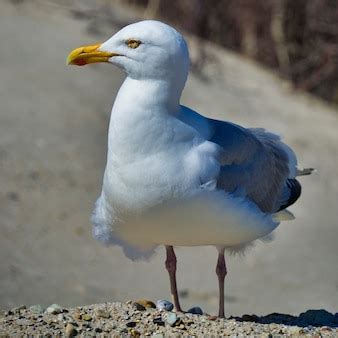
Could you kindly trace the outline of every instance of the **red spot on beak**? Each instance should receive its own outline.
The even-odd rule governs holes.
[[[73,62],[75,63],[75,64],[79,66],[83,66],[87,64],[85,59],[79,59]]]

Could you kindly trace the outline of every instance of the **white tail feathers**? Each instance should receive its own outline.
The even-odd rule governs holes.
[[[312,172],[316,172],[316,169],[312,168],[297,168],[296,175],[297,176],[303,176],[312,174]]]
[[[295,219],[295,216],[289,211],[285,209],[284,209],[272,215],[273,220],[277,222],[286,221],[290,221]]]

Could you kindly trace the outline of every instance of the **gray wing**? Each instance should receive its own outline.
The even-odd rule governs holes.
[[[224,151],[223,154],[221,172],[218,182],[218,186],[223,189],[230,192],[238,190],[247,196],[257,204],[263,212],[273,212],[279,209],[285,186],[290,173],[289,166],[289,159],[287,154],[281,145],[280,138],[273,134],[268,133],[261,129],[246,129],[224,122],[211,120],[209,123],[215,126],[215,133],[210,140],[221,146]]]
[[[275,212],[285,205],[290,197],[291,192],[287,183],[289,178],[293,177],[296,169],[296,158],[293,152],[288,146],[281,142],[280,137],[274,134],[267,132],[263,129],[247,129],[237,125],[228,122],[208,119],[186,108],[184,122],[199,130],[206,139],[219,145],[223,150],[220,158],[221,170],[217,183],[218,187],[228,192],[232,192],[247,196],[258,205],[263,212]]]

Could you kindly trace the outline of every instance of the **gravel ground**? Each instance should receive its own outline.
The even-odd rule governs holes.
[[[135,302],[129,301],[125,303],[107,303],[67,309],[55,304],[44,309],[39,305],[35,305],[28,308],[21,306],[2,313],[0,319],[0,336],[31,334],[74,336],[78,334],[88,336],[119,335],[163,337],[165,335],[184,335],[193,336],[210,335],[229,336],[258,335],[267,337],[284,335],[291,336],[327,336],[334,337],[338,335],[338,312],[335,316],[324,310],[310,310],[301,314],[297,317],[288,315],[275,313],[261,317],[250,315],[235,318],[221,319],[206,314],[200,315],[185,313],[186,314],[158,310],[153,302],[145,300]]]
[[[128,12],[123,16],[118,10],[120,5],[112,9],[105,4],[118,1],[88,0],[0,0],[0,40],[3,46],[0,51],[0,271],[0,307],[6,309],[23,304],[31,305],[38,303],[44,306],[57,302],[66,307],[131,299],[170,297],[167,272],[164,267],[165,253],[161,247],[149,263],[130,262],[118,247],[103,247],[91,237],[90,214],[101,185],[106,158],[107,128],[112,101],[125,76],[115,68],[104,65],[81,67],[66,67],[65,59],[70,50],[81,45],[104,41],[128,21],[139,20]],[[276,231],[276,239],[270,243],[259,243],[244,256],[227,256],[226,301],[227,316],[248,313],[263,315],[274,311],[296,315],[309,309],[323,308],[333,313],[337,312],[338,271],[337,266],[338,241],[337,212],[338,188],[338,110],[308,96],[298,93],[272,73],[242,57],[211,45],[205,45],[209,60],[204,77],[191,74],[183,94],[183,103],[211,117],[228,120],[250,127],[263,127],[284,136],[285,141],[295,149],[302,165],[317,167],[317,174],[302,178],[303,193],[298,203],[290,208],[296,217],[296,221],[283,223]],[[178,266],[178,282],[182,305],[185,309],[199,303],[209,313],[216,313],[218,305],[218,285],[215,270],[217,252],[214,247],[177,248]],[[192,54],[199,54],[200,41],[188,40]]]

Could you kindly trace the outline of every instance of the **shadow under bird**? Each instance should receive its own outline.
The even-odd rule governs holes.
[[[150,257],[157,246],[164,245],[166,249],[166,267],[169,273],[172,296],[176,310],[181,311],[176,283],[176,258],[173,247],[212,245],[219,251],[216,268],[219,284],[219,317],[224,317],[224,279],[227,272],[224,255],[226,249],[241,250],[253,241],[266,236],[274,230],[282,220],[288,220],[294,217],[285,209],[297,200],[301,193],[301,187],[295,176],[311,174],[312,169],[298,169],[295,153],[275,135],[262,129],[245,128],[229,122],[210,119],[179,103],[189,72],[189,55],[187,45],[182,35],[173,28],[158,21],[147,20],[126,26],[104,43],[77,48],[68,55],[67,63],[80,66],[100,62],[108,62],[124,70],[127,76],[118,93],[112,109],[109,128],[107,161],[101,194],[96,203],[92,218],[94,237],[102,242],[121,246],[126,256],[134,260]]]

